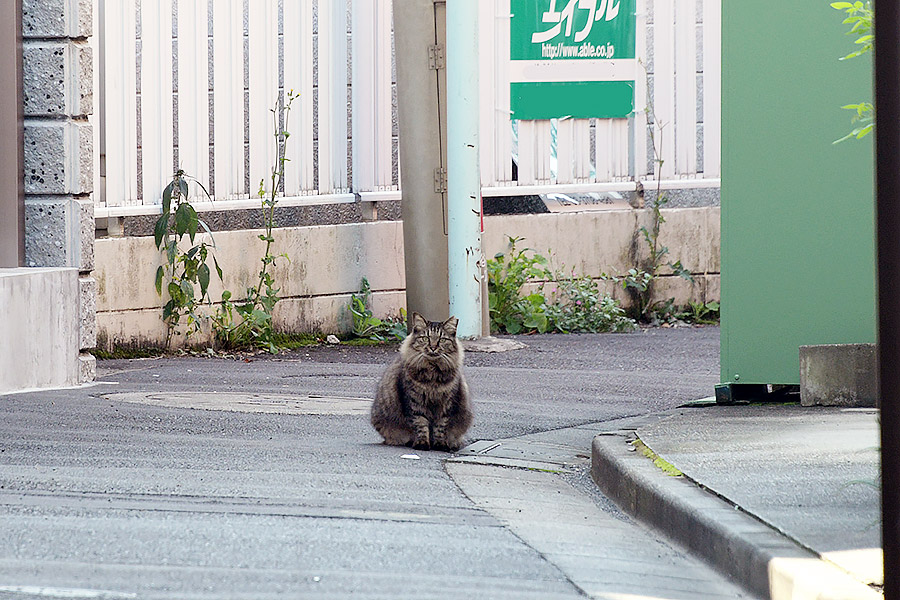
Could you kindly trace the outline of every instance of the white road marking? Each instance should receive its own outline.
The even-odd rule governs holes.
[[[101,590],[70,588],[61,588],[38,586],[6,586],[0,585],[0,592],[9,592],[49,598],[57,598],[83,600],[97,599],[104,600],[112,600],[137,598],[137,594],[130,593]]]

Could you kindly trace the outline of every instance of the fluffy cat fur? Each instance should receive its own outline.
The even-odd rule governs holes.
[[[409,445],[417,449],[458,450],[462,443],[462,438],[473,422],[468,388],[462,372],[463,348],[456,338],[457,320],[454,316],[444,322],[429,322],[416,312],[412,314],[412,331],[401,345],[399,357],[387,368],[378,385],[371,413],[371,423],[388,445]]]

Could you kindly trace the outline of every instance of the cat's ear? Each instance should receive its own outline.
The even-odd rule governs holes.
[[[451,316],[448,320],[443,323],[443,328],[446,333],[452,337],[455,337],[457,332],[458,320],[455,316]]]
[[[413,312],[412,317],[412,326],[414,330],[419,330],[427,328],[427,322],[418,312]]]

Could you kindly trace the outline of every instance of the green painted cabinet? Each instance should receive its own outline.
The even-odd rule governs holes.
[[[875,293],[873,167],[873,137],[831,144],[851,130],[850,112],[839,107],[871,98],[871,57],[837,60],[853,49],[853,38],[844,35],[843,16],[824,0],[758,0],[753,2],[723,1],[722,112],[722,273],[721,378],[723,383],[799,384],[799,345],[873,342],[875,338]]]

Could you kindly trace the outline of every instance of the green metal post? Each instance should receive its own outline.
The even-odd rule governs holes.
[[[479,105],[478,0],[447,0],[447,78],[448,100],[448,243],[450,312],[459,319],[458,336],[462,338],[474,338],[482,335],[482,267],[484,263],[481,241],[481,203],[479,159]]]

